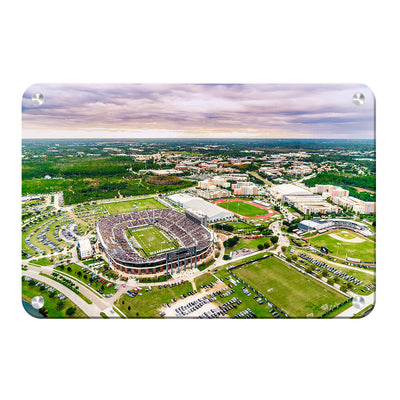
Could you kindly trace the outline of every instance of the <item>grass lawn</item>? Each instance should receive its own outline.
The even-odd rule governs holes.
[[[204,273],[206,274],[201,275],[194,280],[196,287],[197,290],[199,291],[202,285],[205,285],[216,280],[216,279],[213,275],[209,273]]]
[[[124,201],[109,203],[104,204],[104,206],[108,211],[111,215],[136,211],[147,209],[161,209],[168,208],[154,198],[148,198],[146,199],[134,200]],[[137,207],[135,209],[135,203]]]
[[[34,265],[41,266],[47,266],[52,264],[54,263],[47,258],[42,258],[37,260],[32,260],[28,263],[30,264],[36,266]]]
[[[335,306],[345,301],[347,297],[327,287],[321,283],[299,272],[275,257],[271,257],[255,263],[234,270],[234,273],[253,287],[262,293],[275,304],[286,312],[290,317],[305,317],[311,314],[314,318],[322,315],[325,311],[324,306]]]
[[[229,255],[231,251],[235,251],[244,248],[254,249],[258,250],[258,245],[260,244],[265,245],[263,244],[267,243],[269,244],[268,248],[271,244],[270,239],[267,237],[261,237],[263,238],[253,239],[247,239],[241,238],[237,244],[233,247],[228,248],[227,246],[225,249],[225,255]]]
[[[248,231],[252,231],[257,229],[257,227],[255,227],[252,225],[241,222],[232,222],[226,224],[233,227],[235,232],[238,232],[239,230]]]
[[[137,295],[134,299],[125,295],[121,296],[117,301],[116,306],[129,318],[149,318],[160,317],[159,310],[158,310],[164,303],[168,303],[173,298],[179,299],[181,294],[187,293],[193,290],[191,282],[185,282],[182,284],[177,286],[164,288],[163,283],[160,290],[158,286],[152,287],[152,291],[145,292],[145,290],[142,291],[142,296]]]
[[[365,262],[371,262],[375,261],[375,250],[376,244],[352,232],[346,231],[346,235],[340,231],[335,231],[334,234],[347,239],[359,238],[365,240],[361,243],[353,243],[340,240],[331,237],[329,233],[326,233],[310,239],[308,239],[311,245],[317,248],[323,246],[328,248],[331,255],[343,258],[349,257],[359,259]],[[340,242],[340,245],[336,244]]]
[[[269,212],[268,210],[262,209],[253,205],[245,203],[246,202],[240,201],[230,201],[232,202],[220,203],[217,205],[242,216],[253,217],[268,214]]]
[[[178,246],[171,241],[164,233],[154,226],[149,226],[147,227],[129,230],[129,238],[132,237],[135,239],[140,246],[139,249],[142,249],[147,257],[151,256],[178,248]],[[132,244],[137,248],[134,242],[132,240]]]
[[[70,275],[74,277],[74,279],[86,284],[95,290],[99,289],[105,294],[109,294],[109,293],[113,294],[117,291],[114,288],[115,285],[113,284],[107,287],[108,281],[104,284],[98,281],[100,277],[93,279],[90,275],[83,272],[85,268],[73,263],[66,266],[62,269],[59,267],[54,268],[54,270],[62,272],[62,273]],[[67,267],[71,267],[71,271],[68,271]],[[78,275],[78,272],[81,272],[81,276]],[[86,280],[85,278],[86,275]]]
[[[48,311],[48,318],[87,318],[87,315],[70,300],[68,298],[63,301],[63,305],[59,310],[57,305],[60,300],[56,297],[51,298],[50,293],[45,290],[41,291],[39,286],[30,286],[28,282],[22,281],[22,298],[30,303],[33,297],[40,295],[44,298],[44,304]],[[66,315],[66,310],[71,307],[77,308],[75,314],[71,316]],[[36,277],[35,280],[39,280]]]

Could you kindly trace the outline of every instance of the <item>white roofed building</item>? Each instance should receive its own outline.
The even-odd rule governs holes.
[[[91,244],[89,239],[87,238],[83,239],[78,241],[78,246],[80,254],[81,259],[83,259],[90,258],[93,254],[93,252]]]

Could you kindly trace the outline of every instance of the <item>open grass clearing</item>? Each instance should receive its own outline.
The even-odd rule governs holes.
[[[179,299],[181,294],[185,294],[193,290],[191,282],[185,282],[177,286],[169,287],[168,282],[166,288],[164,288],[164,284],[160,283],[161,289],[156,286],[152,287],[152,290],[146,291],[142,290],[141,294],[133,298],[129,297],[126,295],[121,296],[117,301],[116,306],[129,318],[149,318],[160,317],[159,310],[162,305],[169,302],[174,298]]]
[[[335,306],[345,301],[347,297],[330,288],[308,276],[301,273],[275,257],[270,257],[265,259],[234,270],[235,274],[257,290],[292,317],[305,317],[310,316],[317,317],[323,314],[329,306]]]

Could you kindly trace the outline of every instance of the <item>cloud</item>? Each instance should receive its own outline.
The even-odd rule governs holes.
[[[85,136],[94,130],[103,132],[104,137],[111,137],[117,130],[126,137],[142,134],[160,132],[161,137],[175,133],[179,133],[188,137],[202,137],[210,134],[226,136],[239,134],[261,137],[325,137],[374,138],[374,98],[369,89],[359,85],[295,85],[235,84],[230,85],[208,84],[129,84],[125,85],[97,84],[80,84],[72,85],[50,84],[30,86],[24,94],[22,102],[23,136],[36,134],[42,137],[75,137],[78,132]],[[367,98],[364,106],[355,106],[351,101],[353,94],[361,90]],[[44,105],[37,107],[31,103],[31,95],[37,92],[44,94]]]

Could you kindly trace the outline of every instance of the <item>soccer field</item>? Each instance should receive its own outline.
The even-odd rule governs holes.
[[[349,257],[359,259],[366,262],[371,262],[375,261],[375,242],[368,240],[361,236],[349,231],[333,231],[335,232],[326,233],[313,238],[308,238],[308,240],[312,246],[319,248],[323,246],[328,248],[331,255],[343,258]],[[345,240],[352,240],[357,239],[363,242],[350,242]],[[337,238],[332,237],[331,234],[335,234]]]
[[[133,200],[117,202],[109,203],[104,204],[105,207],[111,215],[136,211],[147,209],[157,209],[168,208],[154,198],[146,198],[148,199]],[[136,203],[136,208],[135,206]]]
[[[271,257],[234,270],[235,274],[251,286],[263,294],[291,317],[296,317],[298,318],[310,316],[317,317],[323,314],[327,310],[329,306],[334,306],[340,304],[345,301],[347,297],[330,288],[310,277],[301,273],[275,257]]]
[[[134,229],[127,231],[129,232],[128,237],[130,238],[134,238],[139,245],[142,250],[144,250],[144,255],[148,257],[176,249],[179,247],[175,244],[160,231],[157,227],[153,226],[150,226],[142,228]],[[134,246],[134,247],[138,246],[131,240]]]
[[[228,202],[219,202],[217,205],[226,209],[240,215],[250,217],[254,217],[268,214],[269,212],[268,210],[260,208],[242,201],[232,201]]]

